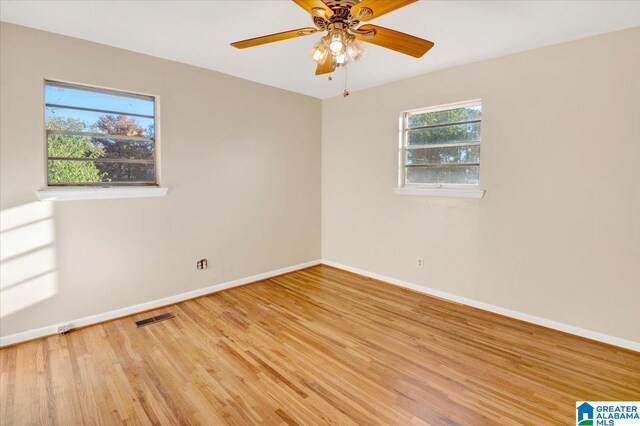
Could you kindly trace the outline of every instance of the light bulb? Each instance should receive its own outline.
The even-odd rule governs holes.
[[[344,44],[340,41],[332,41],[329,46],[332,52],[333,53],[338,54],[343,50],[344,46]]]
[[[311,54],[312,59],[316,62],[319,63],[323,62],[328,54],[327,43],[325,39],[324,38],[312,49]]]
[[[321,62],[324,55],[321,49],[317,48],[312,50],[312,59],[316,62]]]
[[[345,53],[343,53],[338,55],[332,56],[332,65],[337,68],[340,67],[344,66],[346,64],[347,58]]]
[[[345,48],[344,37],[343,31],[337,30],[331,33],[330,37],[329,48],[331,51],[332,55],[338,55],[343,53]]]

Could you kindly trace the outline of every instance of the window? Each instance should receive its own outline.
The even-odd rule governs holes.
[[[481,139],[481,116],[482,108],[480,100],[445,105],[425,109],[403,112],[401,119],[400,171],[399,188],[441,187],[456,188],[471,188],[479,186],[480,147]]]
[[[47,161],[47,186],[112,186],[157,185],[157,150],[155,134],[155,97],[55,82],[45,81],[45,118]]]

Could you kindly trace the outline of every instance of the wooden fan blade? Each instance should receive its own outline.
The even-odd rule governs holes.
[[[297,4],[304,9],[313,16],[318,16],[327,19],[333,15],[333,11],[321,0],[292,0]]]
[[[309,27],[299,29],[282,32],[260,37],[253,38],[237,42],[231,43],[231,46],[241,49],[284,40],[307,35],[311,34],[319,30],[315,29],[317,28]]]
[[[332,61],[331,54],[327,54],[327,55],[323,62],[319,63],[317,66],[316,70],[315,75],[320,75],[329,73],[333,72],[336,68],[332,65]]]
[[[368,21],[390,12],[408,5],[417,1],[418,0],[363,0],[351,7],[351,16],[360,21]],[[371,12],[364,10],[368,8]]]
[[[370,43],[418,58],[424,55],[430,49],[434,46],[433,42],[390,29],[370,24],[366,24],[358,28],[358,32],[370,32],[373,34],[362,34],[356,33],[355,36],[361,41]]]

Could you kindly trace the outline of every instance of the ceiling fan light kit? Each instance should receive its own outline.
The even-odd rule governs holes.
[[[379,26],[369,24],[361,25],[361,21],[368,21],[417,1],[418,0],[292,0],[298,5],[311,14],[315,28],[310,27],[278,33],[231,43],[231,46],[241,49],[321,32],[328,32],[313,48],[310,55],[317,64],[315,75],[331,74],[337,68],[346,67],[350,62],[359,60],[367,54],[367,50],[360,42],[370,43],[418,58],[423,56],[434,44],[430,41]]]
[[[349,62],[359,60],[367,53],[367,49],[357,40],[355,36],[349,33],[345,29],[337,28],[329,29],[329,34],[323,37],[317,45],[312,49],[311,54],[312,59],[319,64],[323,63],[330,55],[331,65],[335,68],[346,66]]]

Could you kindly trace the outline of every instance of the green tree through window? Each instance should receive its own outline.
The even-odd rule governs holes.
[[[48,182],[66,182],[89,183],[102,181],[104,175],[92,161],[72,161],[48,160]],[[51,134],[48,139],[48,156],[64,158],[99,158],[103,153],[101,147],[93,145],[90,138],[82,136],[71,136],[63,134]],[[47,117],[46,122],[46,129],[73,132],[81,132],[87,127],[85,123],[74,118],[56,117]]]
[[[45,85],[45,117],[48,163],[47,180],[49,185],[99,185],[103,183],[111,185],[156,185],[155,112],[154,97],[47,81]]]

